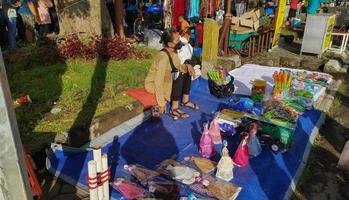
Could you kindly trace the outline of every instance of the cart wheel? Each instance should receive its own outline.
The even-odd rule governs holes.
[[[275,152],[277,152],[279,150],[279,146],[275,144],[273,144],[272,146],[271,144],[271,149]]]

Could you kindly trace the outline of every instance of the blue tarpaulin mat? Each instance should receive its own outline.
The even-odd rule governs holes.
[[[144,122],[129,132],[120,137],[116,137],[112,142],[103,146],[102,152],[108,154],[109,162],[111,169],[113,178],[123,177],[128,175],[123,171],[124,164],[140,164],[148,168],[153,169],[165,159],[174,158],[182,162],[185,156],[198,155],[198,147],[204,123],[210,121],[219,109],[227,107],[228,99],[219,99],[209,94],[207,81],[200,79],[193,82],[191,94],[192,100],[200,105],[200,111],[186,110],[192,117],[188,119],[175,121],[169,116],[162,116],[160,122],[155,123],[150,120]],[[304,154],[308,151],[310,139],[321,116],[321,112],[316,110],[306,111],[299,119],[295,133],[295,142],[290,150],[285,153],[273,153],[269,148],[264,147],[262,152],[258,157],[250,159],[250,166],[244,168],[234,167],[234,179],[231,181],[242,188],[237,200],[261,200],[266,199],[279,200],[284,199],[287,192],[289,192],[290,185],[294,183],[294,179],[300,166],[304,165]],[[70,183],[74,183],[81,188],[86,190],[87,162],[92,159],[92,151],[86,150],[76,150],[66,147],[61,147],[54,150],[48,157],[47,166],[50,172],[59,176]],[[230,154],[233,155],[239,143],[239,136],[227,137]],[[111,195],[113,199],[121,199],[120,194],[112,189]],[[189,192],[185,187],[181,192],[184,195]]]

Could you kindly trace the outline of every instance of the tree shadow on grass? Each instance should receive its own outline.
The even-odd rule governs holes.
[[[104,89],[105,89],[106,79],[107,67],[109,59],[104,59],[103,57],[99,56],[97,60],[93,75],[91,81],[91,87],[90,92],[81,110],[75,120],[74,123],[69,131],[69,140],[71,145],[75,147],[79,147],[83,145],[89,141],[91,136],[90,127],[91,124],[97,109],[98,104],[103,95]]]
[[[101,55],[98,55],[92,78],[91,79],[91,85],[90,90],[85,102],[84,102],[81,110],[75,119],[75,120],[68,133],[69,142],[71,146],[76,147],[80,147],[89,141],[90,141],[91,135],[90,127],[98,106],[100,99],[102,98],[106,83],[107,68],[109,59]],[[80,177],[84,177],[88,174],[82,174],[83,170],[86,166],[88,161],[92,159],[87,152],[80,154],[77,158],[72,157],[72,160],[67,160],[63,165],[61,169],[62,172],[69,171],[71,166],[72,161],[74,164],[74,169],[79,169],[74,173],[69,173],[76,182],[74,186],[78,186],[78,182]],[[100,12],[106,12],[102,9],[105,1],[100,1]],[[102,17],[101,19],[102,24],[106,19]],[[96,27],[102,29],[104,27]],[[101,48],[105,49],[105,45]],[[101,44],[106,45],[106,42]],[[60,178],[65,178],[60,176]],[[106,35],[102,35],[103,37]]]

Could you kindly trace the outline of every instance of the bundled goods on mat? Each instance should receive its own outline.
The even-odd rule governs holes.
[[[101,149],[96,147],[93,151],[93,160],[88,161],[88,175],[86,178],[87,185],[89,189],[90,195],[90,199],[93,200],[97,200],[102,199],[109,200],[109,188],[110,170],[108,166],[108,156],[105,154],[101,155]]]
[[[112,182],[112,188],[116,190],[121,194],[128,199],[151,198],[157,198],[174,200],[181,199],[188,199],[196,197],[202,199],[217,199],[222,200],[228,199],[234,200],[238,195],[241,190],[241,187],[236,186],[229,182],[233,177],[233,164],[232,160],[229,156],[226,142],[223,151],[222,156],[218,164],[215,162],[208,159],[192,156],[185,158],[184,162],[192,163],[193,167],[189,164],[185,164],[171,159],[165,160],[154,170],[148,169],[140,165],[125,165],[124,169],[135,181],[126,180],[125,178],[119,178]],[[191,191],[188,195],[180,197],[180,192],[182,187],[187,187]],[[210,175],[215,175],[215,170],[217,179]]]
[[[234,78],[228,74],[227,70],[226,70],[221,67],[217,67],[217,69],[213,70],[208,72],[209,81],[208,81],[210,93],[218,98],[227,97],[231,96],[234,91],[234,86],[233,81],[234,83]]]

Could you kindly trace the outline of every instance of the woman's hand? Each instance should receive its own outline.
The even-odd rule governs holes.
[[[188,64],[187,63],[188,74],[189,72],[190,76],[195,76],[195,70],[194,70],[192,65]]]

